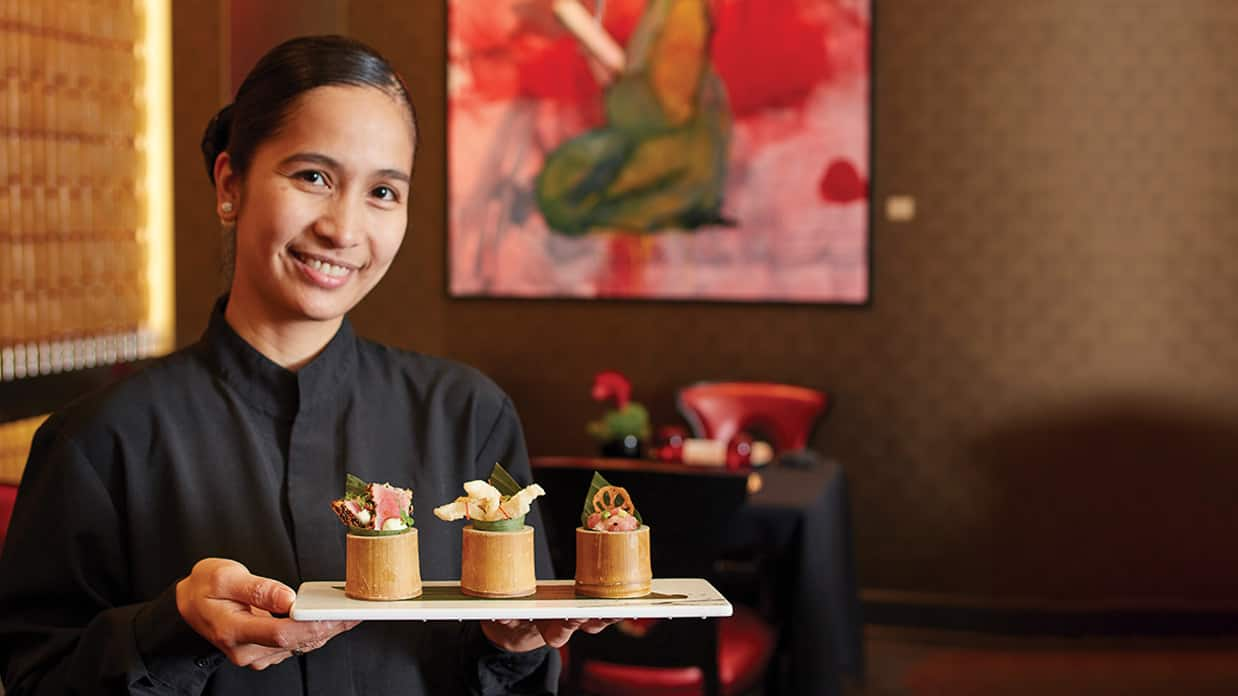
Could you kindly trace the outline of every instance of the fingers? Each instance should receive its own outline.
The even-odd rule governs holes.
[[[578,629],[590,634],[595,634],[599,633],[607,627],[619,621],[619,619],[595,619],[584,622]]]
[[[532,621],[515,619],[501,619],[481,622],[481,627],[484,634],[496,647],[509,652],[525,652],[542,647],[545,643],[536,625]]]
[[[576,629],[585,623],[585,619],[568,619],[564,620],[536,620],[534,623],[546,644],[553,648],[558,648],[566,644]]]
[[[278,648],[284,650],[303,649],[318,647],[337,635],[352,628],[360,622],[353,621],[314,621],[306,622],[257,616],[249,613],[233,614],[234,619],[229,634],[230,642],[237,644],[253,644],[270,648]]]
[[[288,614],[295,599],[295,592],[285,584],[272,579],[253,575],[244,565],[228,559],[208,558],[198,562],[194,567],[189,578],[206,598],[228,600],[276,614]]]
[[[301,622],[276,616],[290,612],[296,594],[286,585],[273,579],[255,576],[242,564],[227,559],[209,558],[197,563],[189,576],[177,583],[177,609],[191,627],[219,649],[236,665],[263,669],[287,659],[295,651],[306,652],[320,647],[335,636],[356,626],[358,621]]]
[[[215,589],[214,598],[236,601],[275,614],[288,614],[295,599],[295,592],[286,585],[275,580],[252,575],[246,571],[242,573],[231,571],[221,578]]]
[[[251,644],[247,644],[224,651],[225,657],[236,666],[259,670],[263,670],[286,659],[291,656],[291,651],[274,648],[270,648]]]
[[[280,663],[292,656],[291,651],[273,651],[270,655],[264,658],[252,661],[247,665],[242,665],[256,671],[262,671],[270,667]]]
[[[298,655],[302,655],[311,651],[319,646],[300,648],[293,650],[287,650],[250,645],[236,651],[233,661],[237,666],[246,667],[252,670],[261,671],[283,662],[289,658]]]
[[[567,619],[563,620],[535,621],[537,627],[547,645],[556,648],[561,647],[569,641],[571,636],[575,631],[580,630],[590,634],[597,634],[612,624],[618,621],[618,619]]]
[[[358,625],[360,621],[316,622],[298,622],[286,619],[267,619],[264,623],[276,625],[250,626],[256,632],[249,637],[254,639],[223,651],[235,665],[261,670],[279,663],[296,654],[308,653],[321,647],[337,635]],[[274,647],[268,643],[278,643]]]
[[[595,635],[619,619],[559,619],[537,620],[498,619],[481,623],[483,632],[497,647],[514,652],[522,652],[546,645],[556,649],[568,643],[574,631],[581,630]]]

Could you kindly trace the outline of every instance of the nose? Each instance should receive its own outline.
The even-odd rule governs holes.
[[[363,237],[363,211],[359,209],[359,203],[351,200],[349,196],[340,196],[332,199],[324,208],[313,224],[313,232],[323,243],[331,248],[349,248],[359,245]]]

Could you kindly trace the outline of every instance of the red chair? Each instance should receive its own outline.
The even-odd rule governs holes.
[[[783,384],[759,382],[702,382],[679,389],[677,397],[678,409],[693,429],[695,436],[725,441],[729,441],[738,433],[746,431],[769,439],[776,452],[805,449],[815,424],[828,404],[827,394],[813,389]]]
[[[757,438],[769,441],[776,453],[806,449],[816,424],[828,405],[827,394],[810,388],[768,382],[702,382],[682,388],[677,395],[677,406],[697,437],[728,441],[744,431]],[[769,555],[768,549],[750,543],[726,549],[714,559],[712,576],[715,583],[728,597],[760,608],[762,615],[771,620],[781,613],[776,609],[781,600],[769,580],[777,560]],[[776,692],[777,677],[771,676],[770,692]]]
[[[2,549],[11,517],[16,498],[17,490],[17,486],[4,484],[0,484],[0,549]]]
[[[564,655],[569,693],[585,693],[594,696],[626,696],[633,693],[648,696],[688,696],[709,695],[736,696],[749,692],[762,682],[772,654],[775,637],[772,629],[752,609],[736,604],[733,616],[720,619],[682,619],[673,621],[637,620],[625,621],[606,630],[616,633],[628,633],[626,648],[601,659],[588,659],[579,649],[577,657],[585,662],[579,666],[571,663],[571,655],[566,650]],[[684,665],[685,644],[690,647],[686,654],[697,653],[694,665]],[[587,657],[600,657],[595,650]],[[639,641],[647,643],[642,651]],[[678,647],[668,648],[672,642]]]

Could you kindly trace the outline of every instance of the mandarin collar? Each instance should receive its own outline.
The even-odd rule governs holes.
[[[276,364],[245,341],[228,323],[224,315],[228,298],[225,294],[216,303],[206,331],[199,343],[199,350],[216,374],[255,408],[277,417],[292,418],[322,402],[331,400],[351,375],[356,358],[356,338],[348,318],[344,318],[337,332],[320,353],[299,370],[294,372]]]

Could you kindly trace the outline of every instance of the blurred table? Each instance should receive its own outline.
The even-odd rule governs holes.
[[[645,460],[574,457],[532,457],[531,462],[535,480],[538,469],[585,469],[609,472],[639,469],[681,474],[755,476],[751,483],[759,482],[759,489],[750,494],[727,533],[727,545],[737,549],[762,548],[772,573],[764,579],[773,598],[772,617],[778,627],[778,659],[781,677],[780,693],[813,694],[841,694],[841,674],[862,678],[864,670],[862,623],[855,573],[848,491],[841,465],[808,452],[787,453],[770,465],[759,469],[735,471]]]

